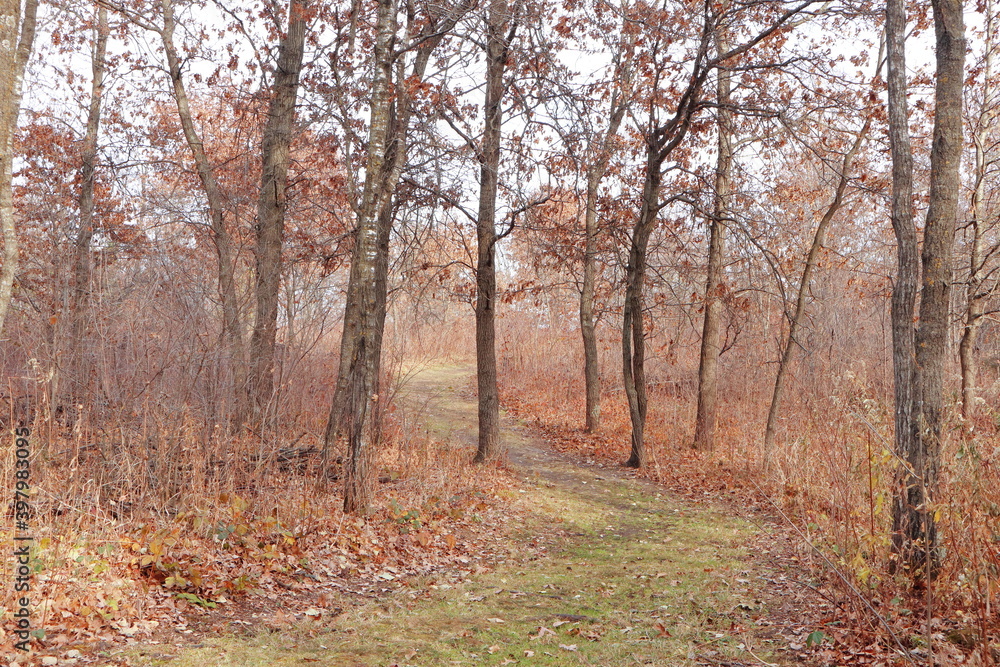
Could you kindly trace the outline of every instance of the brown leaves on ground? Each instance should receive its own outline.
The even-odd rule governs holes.
[[[337,615],[336,600],[373,597],[422,575],[444,570],[469,574],[488,568],[496,559],[505,557],[511,547],[504,538],[513,509],[499,497],[510,494],[511,479],[500,472],[451,479],[450,496],[427,496],[426,488],[402,483],[381,491],[378,510],[366,518],[344,515],[336,492],[316,493],[308,477],[287,478],[281,507],[228,492],[206,500],[204,507],[178,512],[173,517],[151,513],[140,520],[119,523],[97,537],[93,529],[85,532],[65,523],[41,524],[32,556],[32,627],[39,630],[32,647],[44,653],[83,643],[94,646],[130,643],[166,631],[179,636],[227,628],[212,619],[251,626],[265,623],[276,628]],[[3,600],[9,611],[13,600]]]
[[[773,573],[769,588],[768,615],[760,621],[759,637],[776,641],[794,661],[831,667],[842,665],[984,665],[1000,663],[1000,651],[988,649],[992,654],[984,657],[981,642],[966,640],[979,624],[975,616],[939,598],[935,603],[941,607],[927,628],[925,597],[885,581],[878,591],[868,589],[855,579],[858,571],[829,550],[825,560],[777,510],[806,526],[813,511],[823,511],[830,502],[798,487],[768,488],[747,473],[736,471],[725,455],[700,453],[686,446],[656,447],[656,434],[646,433],[652,461],[640,471],[621,469],[628,455],[629,421],[623,405],[609,400],[602,405],[603,428],[595,435],[579,429],[579,415],[571,415],[568,406],[557,407],[529,394],[505,390],[501,393],[505,409],[527,423],[559,452],[600,467],[620,469],[620,474],[642,476],[691,501],[719,503],[728,513],[744,516],[762,528],[752,549]],[[657,461],[656,452],[668,454],[669,461]],[[852,587],[845,586],[842,574],[852,581]],[[657,631],[670,633],[665,627],[657,626]],[[837,566],[841,574],[835,573],[829,564]]]

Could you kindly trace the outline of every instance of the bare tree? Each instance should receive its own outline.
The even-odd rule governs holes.
[[[936,86],[929,203],[921,252],[918,260],[911,199],[912,186],[910,145],[906,133],[906,88],[903,52],[905,41],[905,14],[902,2],[888,0],[886,27],[889,61],[890,138],[893,161],[893,224],[898,240],[898,271],[892,309],[896,395],[896,444],[898,456],[906,463],[898,468],[896,492],[892,507],[894,564],[907,570],[914,579],[932,575],[938,561],[937,528],[931,503],[938,487],[943,413],[943,385],[949,318],[952,250],[956,231],[962,134],[962,91],[964,80],[965,35],[961,0],[933,0],[936,43]],[[919,322],[913,332],[917,274],[921,275]]]
[[[78,202],[79,210],[79,224],[74,243],[72,300],[70,308],[72,319],[72,324],[70,360],[75,391],[78,395],[90,376],[83,350],[89,316],[88,310],[91,285],[91,244],[94,233],[95,187],[98,142],[106,66],[105,58],[109,33],[108,12],[106,7],[100,6],[97,11],[97,19],[92,57],[92,72],[91,93],[86,128],[81,150],[81,182]]]
[[[686,82],[678,91],[671,112],[665,120],[656,117],[658,95],[651,96],[649,117],[642,131],[646,154],[644,182],[639,213],[632,231],[629,256],[625,279],[626,285],[622,332],[623,376],[632,427],[631,448],[627,466],[642,467],[646,461],[644,434],[647,405],[645,374],[645,338],[643,322],[643,289],[647,260],[648,243],[661,209],[665,205],[660,196],[665,161],[684,140],[697,114],[705,107],[704,88],[712,72],[729,61],[746,53],[787,25],[817,0],[807,0],[776,15],[761,29],[740,44],[711,56],[710,50],[720,25],[725,21],[731,25],[737,19],[724,16],[720,7],[705,7],[700,26],[700,33],[695,37],[694,56],[686,64]],[[668,63],[658,60],[652,66],[652,90],[658,91]],[[674,37],[662,35],[656,39],[664,38],[664,44],[655,43],[652,53],[659,53]],[[767,70],[767,63],[755,66]]]
[[[962,411],[967,434],[972,431],[976,410],[977,371],[974,351],[977,337],[986,313],[986,303],[997,286],[991,266],[1000,248],[997,244],[989,245],[987,235],[996,225],[995,211],[991,210],[989,204],[988,179],[1000,161],[995,144],[990,139],[995,136],[997,114],[1000,109],[1000,94],[994,80],[994,53],[997,48],[997,18],[992,0],[987,0],[985,7],[984,55],[981,67],[982,72],[981,101],[977,115],[972,120],[972,138],[974,146],[974,182],[970,206],[971,216],[965,228],[970,235],[969,269],[963,327],[959,348],[961,371]]]
[[[406,163],[408,135],[415,95],[434,51],[470,7],[465,3],[430,6],[428,15],[420,16],[412,5],[406,8],[411,21],[404,44],[397,44],[397,5],[395,0],[379,0],[374,54],[375,72],[372,87],[364,188],[356,208],[356,223],[340,353],[340,368],[324,438],[321,468],[325,473],[334,443],[342,436],[347,439],[348,448],[346,466],[344,507],[347,512],[366,512],[369,500],[368,460],[376,437],[367,426],[370,416],[368,403],[378,400],[378,387],[388,282],[389,245],[395,192]],[[401,57],[411,51],[414,55],[408,71]]]
[[[583,278],[580,300],[580,313],[581,335],[583,340],[586,401],[586,430],[593,433],[600,427],[601,391],[594,309],[594,299],[596,282],[599,226],[598,221],[598,198],[600,186],[608,169],[614,141],[626,112],[630,106],[635,35],[624,29],[624,22],[628,20],[623,14],[623,24],[618,46],[612,84],[613,88],[607,124],[599,135],[594,138],[591,148],[592,160],[586,170],[585,235]]]
[[[714,447],[717,413],[718,375],[718,363],[721,347],[722,292],[724,288],[725,241],[728,223],[732,185],[733,147],[733,114],[731,95],[731,71],[722,65],[717,72],[716,98],[717,158],[712,213],[709,223],[709,248],[704,306],[704,317],[700,356],[696,428],[693,444],[696,449],[711,451]],[[725,53],[729,47],[729,40],[725,26],[720,26],[715,33],[716,53]]]
[[[844,155],[838,168],[837,181],[834,196],[817,225],[808,253],[799,284],[794,311],[789,323],[789,331],[778,367],[765,430],[764,445],[765,457],[769,458],[772,451],[777,427],[777,421],[787,373],[796,348],[800,347],[799,336],[805,315],[814,272],[818,264],[820,255],[824,245],[827,232],[836,214],[843,205],[846,191],[850,181],[850,172],[854,159],[866,138],[871,126],[871,118],[869,115],[853,143]]]
[[[208,156],[202,139],[195,126],[185,86],[181,59],[178,53],[174,38],[176,27],[173,0],[161,0],[162,26],[154,26],[144,22],[140,25],[159,34],[165,51],[174,100],[184,135],[195,162],[195,167],[207,200],[212,242],[215,246],[218,265],[218,286],[223,312],[222,342],[227,351],[234,380],[234,396],[236,408],[235,425],[239,426],[245,417],[245,388],[246,380],[243,333],[236,284],[235,250],[225,219],[225,201],[216,177],[214,167]]]
[[[262,139],[262,171],[256,228],[256,318],[249,345],[249,353],[251,368],[248,386],[250,402],[258,418],[262,419],[273,394],[275,345],[279,296],[282,268],[282,257],[290,151],[305,43],[308,6],[304,0],[289,0],[288,27],[280,43],[269,111]]]
[[[505,0],[491,0],[487,11],[486,22],[486,96],[484,106],[484,130],[479,149],[480,173],[480,188],[477,230],[476,301],[475,305],[478,405],[478,444],[475,462],[494,460],[500,454],[499,431],[499,401],[495,341],[496,271],[496,211],[501,150],[501,131],[506,78],[505,74],[511,43],[518,27],[517,19]]]

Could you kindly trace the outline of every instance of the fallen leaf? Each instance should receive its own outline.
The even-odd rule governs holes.
[[[559,644],[559,648],[570,651],[577,651],[577,645],[573,644],[568,645],[564,644]]]
[[[487,619],[489,622],[496,623],[503,623],[507,622],[503,619],[499,618],[489,618]]]

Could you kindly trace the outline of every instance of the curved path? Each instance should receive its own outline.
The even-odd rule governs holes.
[[[224,635],[158,661],[147,652],[131,664],[257,666],[318,664],[365,667],[473,665],[658,665],[667,667],[689,665],[743,666],[787,664],[783,649],[788,643],[772,627],[766,586],[780,577],[766,568],[751,546],[763,539],[752,525],[717,510],[677,500],[652,484],[629,477],[626,471],[579,464],[557,453],[508,416],[502,418],[502,438],[509,451],[508,464],[521,481],[510,494],[509,531],[496,540],[506,541],[508,556],[470,576],[426,578],[369,601],[361,601],[326,626],[241,637]],[[402,385],[402,403],[409,423],[421,423],[437,439],[468,450],[475,443],[477,412],[469,366],[434,366],[412,373]]]

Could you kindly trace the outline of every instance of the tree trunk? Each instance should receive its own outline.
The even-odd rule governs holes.
[[[825,236],[833,218],[842,205],[845,192],[850,179],[850,169],[854,158],[870,128],[871,122],[869,117],[860,131],[856,140],[844,157],[840,169],[839,179],[833,200],[827,208],[816,229],[803,271],[798,290],[794,314],[789,325],[789,334],[778,367],[765,431],[764,446],[765,459],[769,462],[771,458],[786,375],[796,348],[800,347],[798,336],[804,318],[812,275],[818,262],[820,253],[825,242]]]
[[[907,84],[905,69],[905,45],[906,25],[905,4],[903,0],[887,0],[886,17],[888,116],[892,172],[891,221],[897,241],[897,269],[891,304],[895,405],[895,449],[902,458],[915,447],[913,440],[918,437],[914,400],[916,376],[915,335],[913,324],[915,314],[916,294],[920,262],[914,220],[912,172],[913,163],[908,125]],[[913,480],[905,469],[900,468],[896,476],[899,490],[893,501],[894,530],[893,543],[896,551],[902,547],[901,521],[907,501],[904,491]]]
[[[378,392],[382,341],[386,316],[389,252],[394,206],[393,197],[406,161],[407,137],[412,110],[411,89],[399,83],[391,95],[393,64],[398,54],[393,52],[396,29],[396,3],[382,1],[377,19],[376,76],[373,85],[366,176],[361,202],[357,208],[357,224],[340,352],[340,367],[325,434],[321,457],[321,481],[325,476],[336,441],[346,434],[348,441],[348,473],[345,477],[345,510],[362,513],[368,505],[366,460],[353,460],[359,456],[369,456],[369,443],[355,441],[364,426],[367,410],[361,412],[355,402],[359,387],[365,388],[370,399]],[[405,78],[399,71],[399,81],[420,82],[433,51],[467,10],[466,4],[459,7],[444,6],[424,24],[410,75]],[[362,359],[356,360],[359,344],[363,346]],[[378,439],[378,432],[368,436],[373,443]]]
[[[371,371],[379,354],[378,309],[379,231],[380,213],[388,197],[383,179],[391,117],[392,57],[396,32],[396,0],[379,0],[375,52],[375,72],[372,84],[371,113],[364,189],[358,210],[341,348],[340,371],[324,445],[324,459],[329,456],[330,445],[341,435],[346,436],[348,451],[345,472],[344,511],[351,513],[366,513],[370,502],[370,484],[371,432],[366,427],[369,403],[375,397],[377,378],[372,377]]]
[[[499,406],[495,344],[496,271],[495,264],[495,245],[497,241],[495,223],[498,176],[501,149],[502,101],[504,94],[504,75],[509,46],[507,31],[509,18],[506,0],[491,0],[487,22],[486,61],[486,96],[484,108],[485,127],[480,150],[481,168],[479,206],[477,224],[477,288],[475,308],[478,404],[478,446],[474,462],[492,461],[501,455],[499,437]]]
[[[600,403],[601,388],[594,311],[594,296],[596,283],[597,240],[599,235],[597,204],[600,184],[607,171],[611,156],[612,143],[616,137],[627,107],[631,70],[629,56],[623,56],[624,62],[618,67],[615,77],[616,89],[612,97],[610,121],[600,142],[597,155],[587,172],[587,189],[586,198],[584,268],[580,304],[580,321],[584,352],[586,399],[586,431],[593,433],[599,429],[601,408]],[[634,38],[626,38],[626,51],[630,57],[634,44]]]
[[[92,62],[92,87],[86,129],[81,151],[81,187],[78,201],[80,220],[74,246],[72,299],[70,309],[72,320],[72,331],[70,341],[70,360],[72,371],[74,397],[80,398],[89,380],[90,372],[84,345],[87,330],[91,277],[90,253],[94,227],[94,208],[95,173],[97,158],[97,147],[106,64],[105,59],[109,30],[107,9],[103,6],[98,9],[98,14]]]
[[[203,142],[195,128],[183,79],[180,61],[173,38],[176,25],[173,10],[173,0],[161,0],[163,15],[163,26],[161,34],[179,118],[186,140],[194,158],[197,172],[208,202],[210,226],[217,256],[219,280],[219,289],[223,312],[223,329],[222,340],[227,349],[234,383],[233,394],[235,405],[234,424],[237,428],[242,424],[246,410],[246,377],[242,331],[235,277],[235,263],[232,241],[225,224],[225,210],[224,199],[216,180],[213,167],[205,151]]]
[[[287,179],[296,103],[305,42],[306,8],[304,0],[290,0],[287,32],[281,41],[268,117],[262,140],[262,174],[256,231],[256,319],[249,346],[251,368],[249,384],[249,400],[257,418],[264,421],[274,390],[274,364],[278,306],[282,267],[282,254],[285,216],[287,205]]]
[[[580,322],[584,351],[584,364],[586,403],[586,431],[592,433],[598,430],[600,422],[600,374],[594,314],[594,299],[596,276],[597,237],[598,233],[597,212],[597,199],[600,177],[592,172],[588,177],[585,220],[585,240],[583,282],[580,301]]]
[[[627,398],[632,429],[630,456],[625,465],[629,467],[640,468],[645,466],[647,457],[644,436],[647,411],[647,399],[644,362],[645,342],[643,316],[643,289],[649,240],[656,223],[659,210],[659,196],[662,177],[662,155],[651,142],[647,148],[647,163],[640,214],[633,229],[628,264],[626,268],[626,290],[623,311],[622,345],[623,355],[623,380]]]
[[[704,320],[700,354],[698,400],[695,435],[693,445],[696,450],[709,451],[714,449],[717,414],[718,362],[721,349],[721,326],[724,284],[725,239],[727,230],[731,192],[733,152],[732,142],[733,128],[733,115],[731,105],[731,72],[721,65],[718,70],[717,91],[717,116],[718,150],[712,218],[710,224],[710,235],[704,310]],[[724,31],[721,27],[717,32],[716,43],[717,53],[725,53],[730,49]]]
[[[14,138],[16,131],[22,95],[22,85],[27,64],[31,54],[35,33],[37,0],[26,0],[22,16],[20,0],[0,0],[0,228],[4,242],[3,265],[0,274],[0,334],[3,329],[13,294],[13,286],[18,272],[19,250],[14,215],[12,184]]]
[[[992,160],[988,134],[993,124],[998,101],[992,80],[995,20],[992,3],[986,2],[985,57],[983,68],[983,101],[974,134],[975,183],[970,207],[972,215],[970,226],[973,235],[969,261],[969,276],[966,292],[966,311],[964,315],[963,331],[959,347],[961,374],[962,412],[965,434],[972,435],[976,413],[976,379],[977,371],[974,350],[976,340],[982,321],[989,292],[985,287],[985,272],[983,252],[983,238],[987,228],[986,191],[986,174]]]
[[[936,77],[934,127],[931,157],[930,196],[921,255],[922,280],[919,321],[915,337],[916,367],[914,393],[915,403],[905,449],[898,452],[908,465],[901,473],[893,508],[893,545],[898,564],[906,568],[914,579],[933,575],[939,560],[936,525],[930,503],[934,500],[938,483],[943,412],[943,377],[947,349],[952,251],[956,226],[960,183],[959,172],[962,144],[962,95],[965,43],[961,0],[933,0],[936,43]]]

